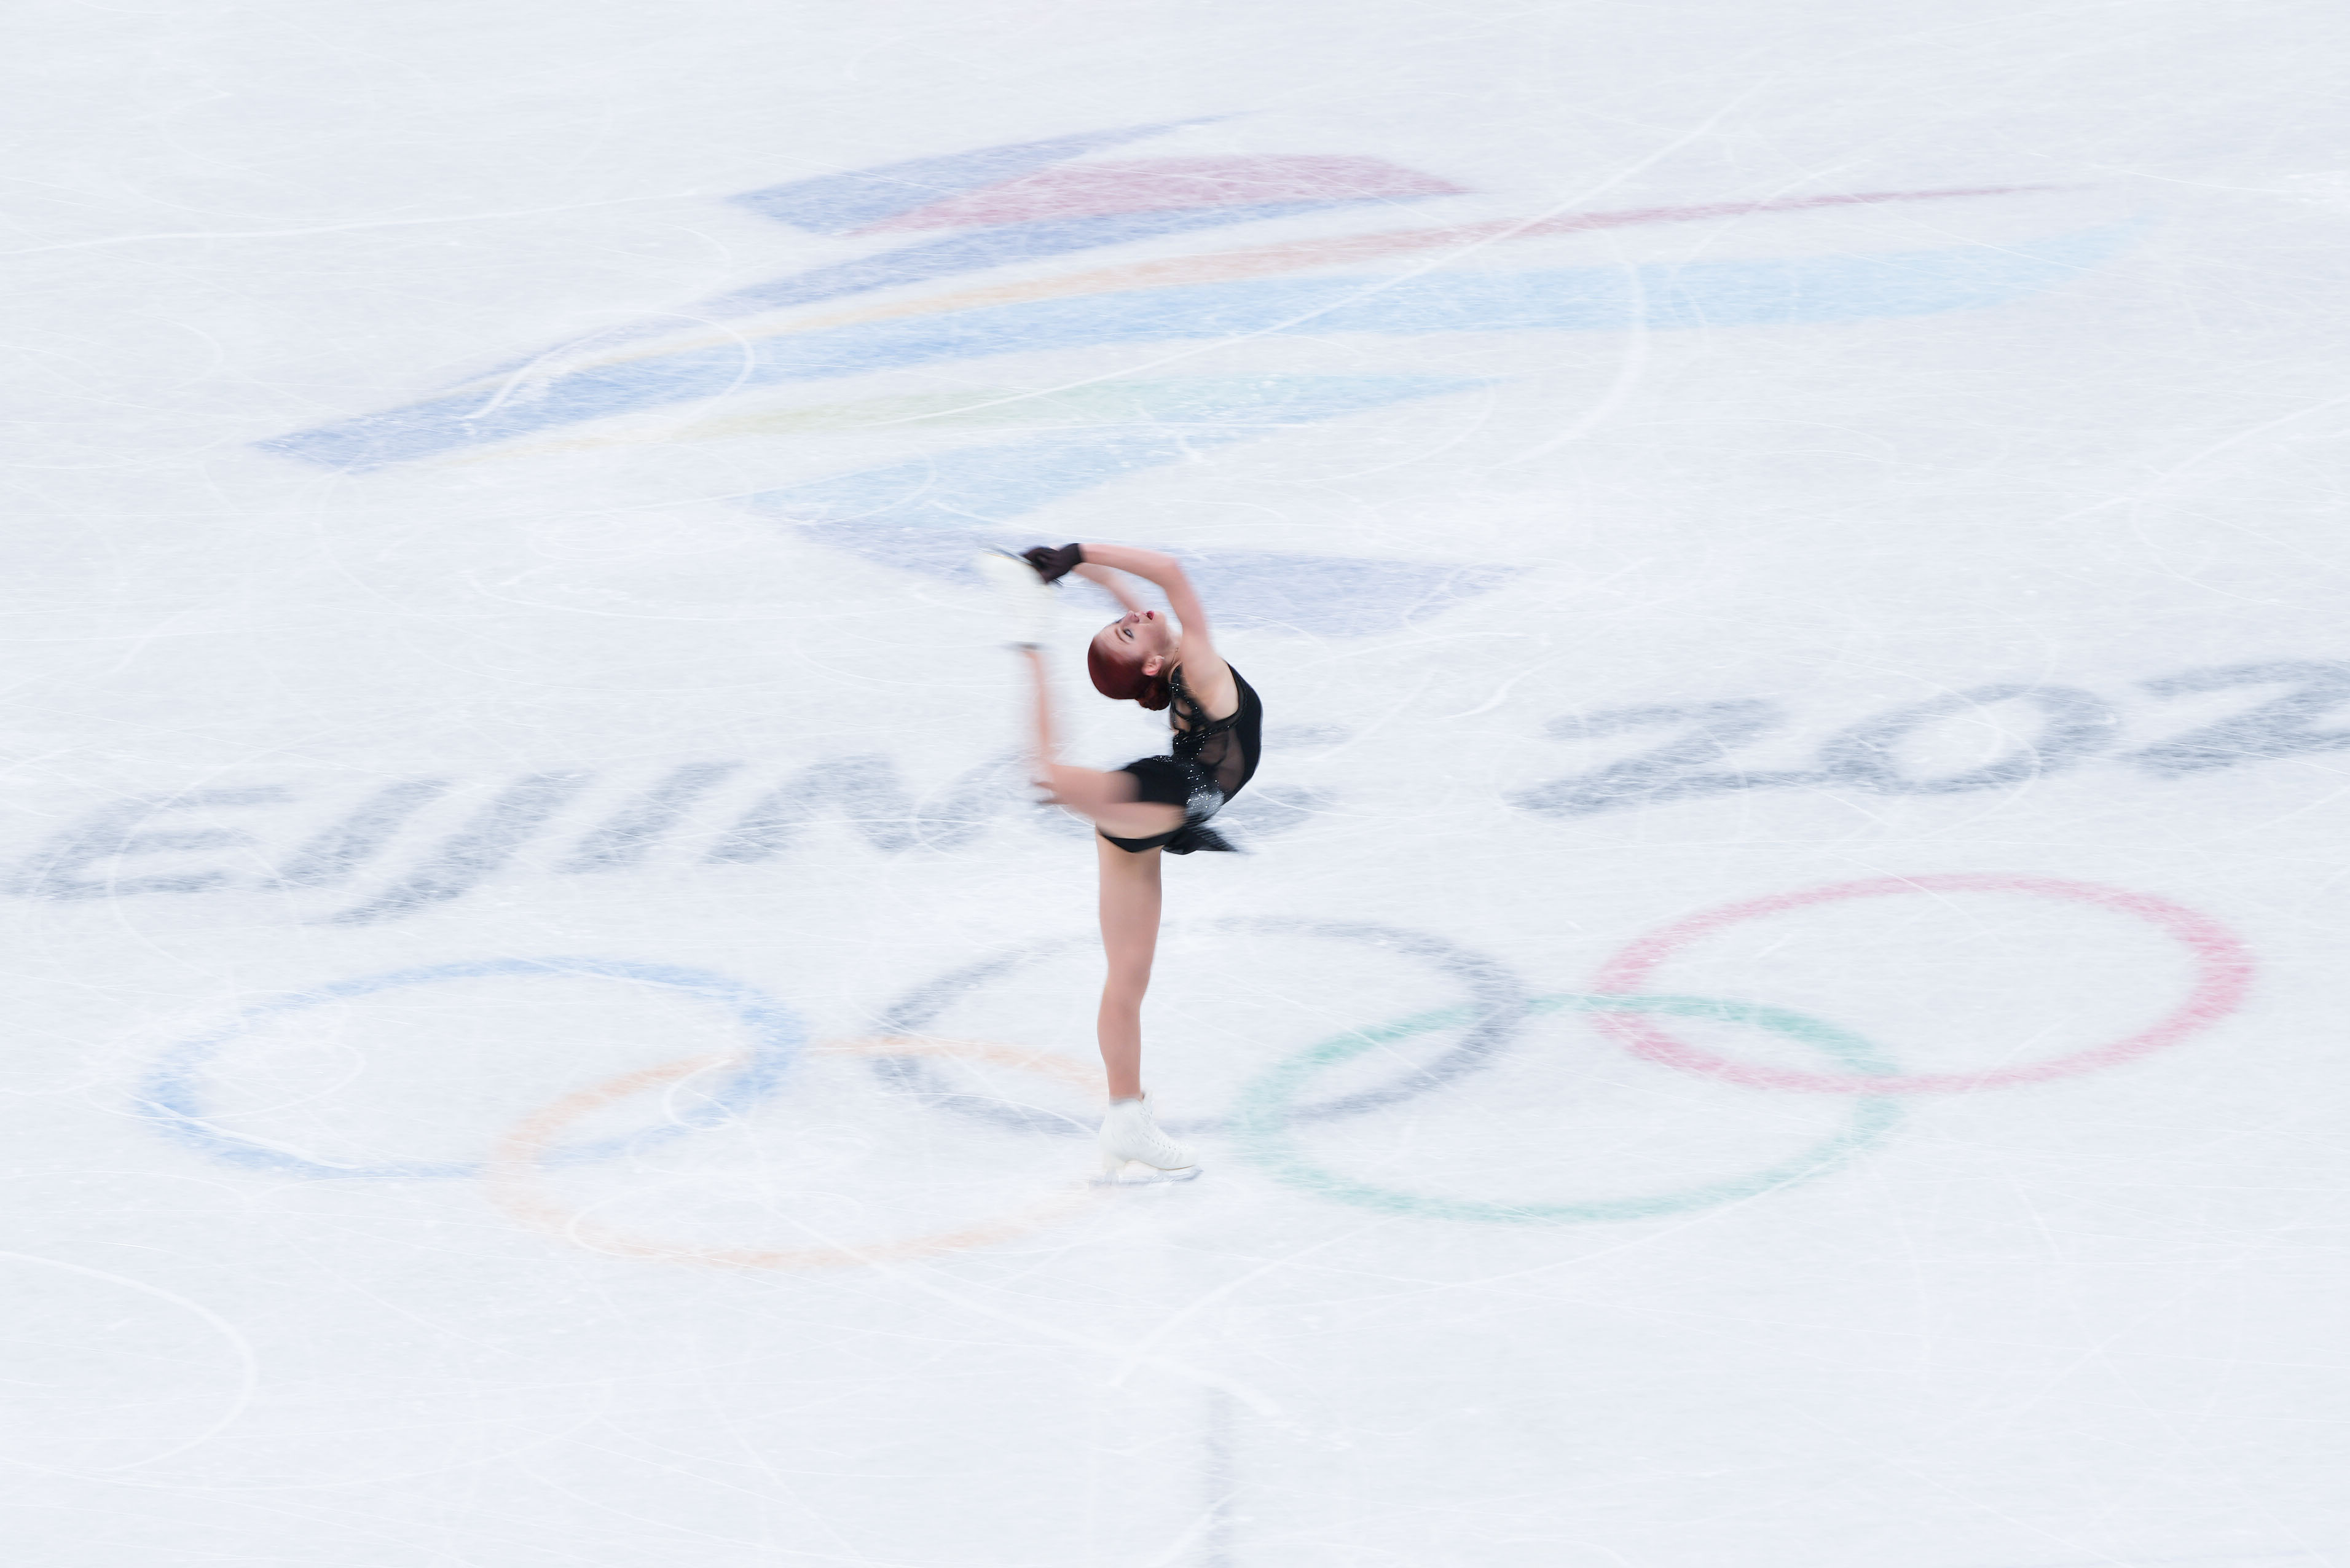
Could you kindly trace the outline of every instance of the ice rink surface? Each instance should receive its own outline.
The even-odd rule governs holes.
[[[847,4],[24,3],[9,26],[5,787],[0,1414],[6,1561],[31,1568],[2156,1568],[2350,1564],[2350,639],[2343,524],[2350,493],[2350,24],[2321,4]],[[967,562],[975,546],[1081,538],[1180,552],[1270,715],[1263,772],[1222,819],[1249,853],[1174,860],[1149,1029],[1153,1096],[1209,1157],[1194,1185],[1106,1194],[1084,1186],[1097,1103],[1092,851],[1021,787],[1016,672]],[[1074,590],[1053,648],[1077,758],[1108,766],[1163,744],[1156,719],[1093,697],[1078,659],[1107,601]]]

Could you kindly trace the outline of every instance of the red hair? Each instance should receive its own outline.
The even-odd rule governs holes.
[[[1169,706],[1170,690],[1163,674],[1146,675],[1139,661],[1131,663],[1117,659],[1107,653],[1098,640],[1088,645],[1087,662],[1089,675],[1097,690],[1112,700],[1135,701],[1147,710],[1162,710]]]

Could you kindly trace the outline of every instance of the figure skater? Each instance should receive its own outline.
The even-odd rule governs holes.
[[[1105,587],[1127,612],[1091,639],[1087,661],[1094,685],[1106,697],[1170,712],[1172,738],[1169,754],[1139,759],[1110,773],[1063,764],[1058,758],[1048,683],[1039,640],[1016,643],[1030,663],[1035,691],[1035,744],[1038,782],[1047,800],[1093,821],[1099,869],[1099,917],[1107,971],[1097,1023],[1110,1107],[1098,1133],[1105,1179],[1112,1181],[1181,1180],[1199,1175],[1195,1152],[1156,1127],[1140,1079],[1140,1007],[1150,979],[1160,916],[1161,857],[1234,847],[1207,824],[1249,782],[1259,763],[1262,708],[1257,693],[1219,654],[1211,642],[1209,619],[1179,562],[1169,555],[1097,543],[1031,549],[1022,557],[1034,568],[1027,597],[1050,604],[1035,581],[1050,584],[1073,572]],[[1124,574],[1142,578],[1160,588],[1174,616],[1145,607]],[[1006,582],[1031,576],[1007,556],[990,568]]]

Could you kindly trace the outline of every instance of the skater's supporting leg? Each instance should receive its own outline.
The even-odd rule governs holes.
[[[1180,852],[1232,847],[1201,824],[1249,779],[1256,765],[1261,705],[1211,646],[1205,615],[1177,562],[1156,553],[1100,545],[1101,560],[1089,566],[1091,545],[1032,550],[1023,559],[1044,582],[1074,569],[1099,577],[1128,610],[1088,644],[1087,669],[1094,684],[1105,696],[1170,712],[1174,733],[1169,755],[1140,760],[1114,774],[1065,765],[1059,761],[1051,690],[1042,656],[1050,618],[1041,615],[1014,645],[1025,650],[1033,682],[1033,776],[1055,803],[1086,817],[1098,828],[1099,915],[1107,971],[1097,1022],[1111,1102],[1097,1136],[1106,1182],[1185,1181],[1201,1174],[1197,1154],[1159,1129],[1142,1088],[1140,1010],[1150,980],[1159,920],[1161,846],[1173,842]],[[1130,570],[1164,588],[1183,631],[1130,595],[1110,567]],[[1016,625],[1036,607],[1030,584],[998,560],[987,560],[982,571],[1006,585]]]
[[[1099,917],[1107,969],[1097,1020],[1098,1041],[1107,1073],[1109,1096],[1114,1101],[1141,1096],[1139,1011],[1151,974],[1161,910],[1160,851],[1158,847],[1133,854],[1096,837],[1100,876]]]

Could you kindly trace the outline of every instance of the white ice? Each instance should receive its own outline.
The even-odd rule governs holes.
[[[2340,11],[2299,3],[1473,5],[1202,0],[1054,5],[27,0],[11,12],[5,72],[9,526],[0,535],[0,907],[10,971],[0,1082],[0,1556],[30,1568],[2123,1568],[2350,1564],[2349,1078],[2350,611],[2350,120]],[[973,545],[1097,538],[1181,551],[1269,714],[1263,769],[1224,819],[1248,853],[1171,859],[1147,1058],[1153,1094],[1211,1165],[1186,1187],[1092,1191],[1093,851],[1019,788],[1016,670],[960,559]],[[1101,602],[1069,594],[1053,651],[1076,755],[1108,766],[1162,744],[1157,721],[1093,697],[1078,660]],[[806,182],[913,161],[937,227],[817,221]],[[993,178],[969,154],[1149,126]],[[1068,208],[972,218],[1019,180],[1061,180]],[[811,290],[930,244],[946,270]]]

